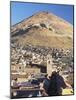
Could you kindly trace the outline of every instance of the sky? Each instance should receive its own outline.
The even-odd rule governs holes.
[[[74,24],[73,21],[73,5],[65,5],[51,4],[46,4],[32,3],[18,2],[11,2],[11,25],[13,25],[25,19],[38,12],[45,11],[47,11],[56,15],[62,18],[72,24]]]

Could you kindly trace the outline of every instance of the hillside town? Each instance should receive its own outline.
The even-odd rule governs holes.
[[[47,73],[50,76],[53,71],[56,71],[60,73],[60,75],[62,75],[65,80],[73,87],[73,59],[74,61],[73,57],[73,53],[72,49],[68,49],[64,50],[64,49],[51,48],[47,47],[42,47],[38,46],[26,45],[25,47],[19,46],[21,45],[17,45],[13,43],[11,45],[11,83],[12,81],[12,80],[17,79],[17,82],[20,83],[28,81],[33,79],[37,79],[42,78],[42,80]]]

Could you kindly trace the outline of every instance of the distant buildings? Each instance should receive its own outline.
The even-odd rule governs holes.
[[[28,73],[32,74],[33,72],[33,74],[42,73],[48,73],[46,74],[51,75],[52,71],[63,70],[62,67],[64,63],[66,67],[66,63],[68,67],[67,66],[67,70],[72,72],[73,71],[73,67],[69,67],[70,64],[64,61],[64,60],[62,59],[67,57],[67,51],[65,56],[65,52],[64,54],[63,50],[61,50],[54,48],[50,49],[52,48],[37,47],[33,46],[29,45],[31,46],[21,47],[20,45],[20,48],[17,44],[17,46],[13,44],[12,46],[11,44],[11,73],[13,77],[16,76],[14,77],[18,77],[18,75],[18,74],[22,76],[19,76],[20,77],[22,77],[24,72],[24,79],[23,77],[24,80],[27,75],[28,77]],[[70,55],[70,51],[68,51],[69,53]],[[72,54],[70,57],[72,58]],[[20,78],[19,79],[20,81]]]

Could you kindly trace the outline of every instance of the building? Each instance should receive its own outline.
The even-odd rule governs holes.
[[[47,56],[47,74],[50,76],[52,74],[53,66],[53,60],[52,56],[48,55]]]

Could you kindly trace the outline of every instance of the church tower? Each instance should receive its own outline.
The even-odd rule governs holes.
[[[53,66],[53,59],[51,55],[47,55],[47,74],[50,76],[52,74]]]

